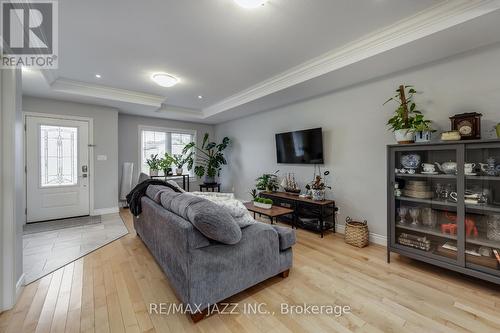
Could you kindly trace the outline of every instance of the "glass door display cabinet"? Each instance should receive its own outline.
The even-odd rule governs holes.
[[[500,139],[487,141],[459,141],[447,143],[399,145],[388,145],[388,239],[387,258],[390,263],[390,253],[393,252],[500,284]]]

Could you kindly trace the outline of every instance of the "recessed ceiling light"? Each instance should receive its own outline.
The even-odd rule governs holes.
[[[95,74],[96,79],[97,78],[101,78],[102,76],[99,74]]]
[[[171,87],[176,85],[179,81],[179,79],[169,74],[165,73],[157,73],[152,75],[152,80],[159,85],[163,87]]]
[[[244,8],[251,9],[257,8],[260,6],[264,5],[267,1],[268,0],[234,0],[238,5]]]
[[[203,97],[204,96],[200,95],[199,94],[198,99],[203,99]]]

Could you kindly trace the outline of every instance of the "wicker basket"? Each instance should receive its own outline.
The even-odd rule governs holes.
[[[345,241],[346,243],[357,247],[362,248],[368,245],[369,241],[369,232],[366,220],[362,222],[353,221],[350,217],[347,216],[345,226]]]

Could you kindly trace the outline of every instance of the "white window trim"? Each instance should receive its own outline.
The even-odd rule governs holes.
[[[185,134],[189,134],[193,136],[193,142],[197,143],[197,130],[163,127],[143,125],[138,125],[138,162],[137,173],[139,176],[142,171],[142,148],[143,150],[142,133],[144,131],[155,131],[159,132]],[[189,171],[190,175],[190,179],[194,178],[194,168]],[[196,151],[194,155],[194,159],[196,162]]]

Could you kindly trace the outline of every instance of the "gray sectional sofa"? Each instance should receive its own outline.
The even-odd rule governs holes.
[[[192,195],[175,193],[161,186],[150,185],[141,200],[142,214],[134,218],[134,225],[137,232],[163,270],[181,302],[193,309],[200,308],[206,311],[208,307],[221,301],[267,279],[280,274],[285,278],[292,266],[292,247],[295,242],[295,231],[288,228],[257,222],[241,228],[241,236],[237,235],[241,227],[228,233],[236,233],[237,241],[223,238],[223,242],[235,244],[225,244],[207,237],[213,230],[206,232],[206,228],[197,222],[213,219],[215,203]],[[190,314],[195,322],[201,319],[205,316],[203,312]],[[227,215],[216,206],[217,216],[227,220]]]

